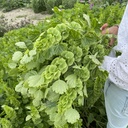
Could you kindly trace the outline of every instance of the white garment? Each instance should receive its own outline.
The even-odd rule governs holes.
[[[109,79],[115,84],[119,87],[123,89],[128,90],[128,3],[127,5],[123,16],[119,27],[117,39],[118,43],[117,46],[115,46],[112,50],[110,54],[110,56],[105,56],[104,59],[102,66],[103,68],[109,72]],[[120,51],[122,54],[120,56],[116,57],[115,55],[116,51]]]

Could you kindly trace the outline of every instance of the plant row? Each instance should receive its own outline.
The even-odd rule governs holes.
[[[53,10],[52,10],[55,6],[67,9],[68,8],[73,8],[75,3],[79,2],[82,3],[88,3],[99,6],[107,6],[113,4],[115,4],[119,2],[121,3],[124,2],[128,2],[125,0],[115,0],[117,1],[113,0],[69,0],[71,1],[65,0],[17,0],[19,1],[15,0],[0,0],[0,7],[5,9],[3,10],[6,11],[11,11],[11,10],[23,7],[30,7],[35,11],[33,12],[38,13],[43,11],[47,11],[49,13],[53,13]]]
[[[44,20],[44,22],[40,23],[36,26],[32,25],[19,29],[11,31],[5,34],[4,37],[0,38],[0,48],[1,52],[0,57],[0,89],[0,127],[5,128],[75,128],[89,127],[102,128],[106,126],[106,115],[104,105],[103,87],[108,74],[108,73],[100,68],[104,56],[109,54],[111,48],[108,48],[109,39],[113,35],[101,35],[100,28],[103,23],[108,22],[110,25],[119,24],[125,8],[119,4],[109,6],[105,8],[93,8],[92,10],[88,4],[81,4],[77,3],[72,9],[61,10],[54,6],[54,13],[52,17]]]
[[[48,13],[53,13],[52,9],[55,5],[56,6],[62,5],[64,9],[65,8],[72,8],[76,2],[79,2],[79,0],[69,0],[71,1],[63,0],[17,0],[19,1],[15,0],[0,0],[0,7],[5,9],[4,10],[4,11],[8,11],[19,8],[24,7],[32,7],[34,11],[34,12],[38,13],[44,11],[46,11],[47,9]]]

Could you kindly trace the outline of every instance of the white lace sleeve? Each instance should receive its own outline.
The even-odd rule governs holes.
[[[121,88],[128,90],[128,4],[127,6],[124,13],[120,26],[118,32],[118,42],[117,47],[116,45],[113,49],[113,51],[120,51],[122,54],[121,55],[117,57],[111,56],[105,56],[104,59],[102,66],[103,68],[109,72],[109,79],[114,83]]]
[[[107,56],[104,57],[104,61],[103,63],[104,69],[106,69],[109,73],[109,79],[114,83],[121,88],[128,90],[128,50],[126,51],[127,50],[123,51],[122,55],[116,58]]]

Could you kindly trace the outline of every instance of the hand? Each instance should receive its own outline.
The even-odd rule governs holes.
[[[118,27],[116,26],[108,27],[108,23],[106,23],[99,29],[103,32],[100,32],[104,35],[105,34],[110,34],[117,35],[118,31]],[[109,46],[112,46],[114,44],[115,40],[115,38],[111,38],[109,44]]]
[[[110,34],[117,35],[118,31],[118,27],[117,26],[113,26],[108,28],[108,24],[106,22],[100,29],[102,32],[102,34]]]

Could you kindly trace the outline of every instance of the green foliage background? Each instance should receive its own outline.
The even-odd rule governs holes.
[[[53,9],[54,6],[58,6],[57,7],[61,5],[64,7],[62,8],[72,8],[76,2],[79,2],[79,0],[69,0],[71,1],[63,0],[0,0],[0,8],[4,8],[4,11],[10,11],[18,8],[25,7],[32,7],[32,9],[33,9],[35,13],[40,13],[38,12],[46,11],[46,9],[48,13],[53,13],[52,9]]]
[[[35,13],[40,13],[38,12],[46,11],[46,8],[44,0],[32,0],[32,7]]]
[[[71,1],[66,0],[62,0],[62,6],[65,8],[73,8],[75,3],[79,1],[77,0],[69,0]]]
[[[24,7],[28,4],[30,4],[30,0],[0,0],[0,7],[5,9],[3,10],[6,11],[10,11],[14,9],[21,8],[19,7]]]
[[[40,23],[36,26],[31,25],[27,27],[11,31],[5,34],[4,37],[0,38],[0,48],[1,52],[0,57],[0,107],[0,126],[4,128],[73,128],[91,127],[98,128],[104,128],[106,125],[106,115],[104,105],[103,87],[108,73],[98,68],[102,62],[104,55],[107,55],[111,49],[107,47],[109,39],[111,35],[101,35],[100,28],[103,23],[108,22],[110,25],[119,24],[124,11],[124,6],[119,4],[106,7],[96,8],[90,9],[89,4],[79,4],[77,3],[74,8],[65,10],[66,9],[61,10],[55,7],[53,16],[42,23]]]

